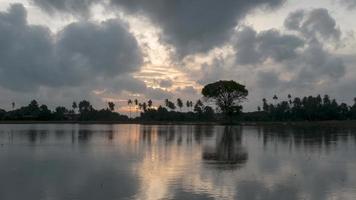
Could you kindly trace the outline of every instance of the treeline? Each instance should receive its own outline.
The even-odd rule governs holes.
[[[166,99],[164,102],[164,106],[160,105],[157,108],[152,106],[154,105],[151,99],[146,102],[139,103],[137,99],[133,100],[128,100],[128,104],[131,111],[131,105],[141,113],[135,120],[140,121],[177,121],[194,122],[201,121],[203,122],[216,121],[218,117],[213,108],[204,104],[200,99],[194,103],[192,101],[188,100],[184,103],[182,99],[178,98],[176,102]]]
[[[290,94],[287,96],[288,100],[278,101],[278,97],[275,95],[273,98],[273,103],[269,103],[267,99],[262,99],[262,109],[259,105],[257,112],[246,113],[242,116],[242,120],[249,121],[315,121],[338,120],[356,120],[356,98],[354,99],[354,103],[351,107],[345,103],[338,103],[335,99],[331,99],[328,95],[322,97],[319,95],[315,97],[311,96],[301,98],[297,97],[293,99]]]
[[[13,110],[7,112],[4,110],[0,109],[0,120],[13,121],[21,120],[22,121],[30,120],[37,121],[35,120],[46,121],[125,121],[129,120],[127,116],[121,115],[119,113],[113,112],[115,108],[115,104],[113,102],[109,102],[107,108],[99,110],[94,109],[90,102],[85,100],[82,101],[77,104],[76,102],[73,102],[72,109],[67,109],[66,107],[60,106],[56,107],[54,111],[50,110],[47,105],[39,105],[36,100],[32,100],[29,105],[25,106],[15,109],[15,103],[12,103]]]
[[[0,109],[0,120],[15,121],[78,121],[115,121],[126,122],[130,121],[137,122],[159,122],[157,121],[172,122],[178,121],[187,122],[223,122],[254,121],[316,121],[339,120],[356,120],[356,97],[352,106],[345,103],[340,103],[326,95],[322,97],[319,95],[315,97],[311,96],[301,98],[297,97],[293,98],[289,94],[287,100],[279,101],[279,98],[275,95],[271,102],[266,99],[262,99],[262,105],[257,107],[257,111],[245,113],[237,112],[228,119],[216,106],[212,107],[199,100],[193,103],[191,100],[184,101],[179,98],[174,101],[166,99],[163,105],[154,106],[152,100],[145,102],[139,102],[137,99],[133,100],[128,100],[129,116],[124,115],[114,112],[116,105],[112,102],[108,102],[107,107],[99,110],[94,109],[90,102],[86,100],[80,101],[79,103],[73,102],[72,107],[69,109],[63,106],[58,106],[52,111],[45,105],[39,105],[35,99],[28,105],[15,109],[15,103],[12,103],[13,110],[7,111]],[[135,117],[131,116],[135,112]]]

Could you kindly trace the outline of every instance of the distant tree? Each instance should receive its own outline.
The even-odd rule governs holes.
[[[46,105],[41,105],[39,108],[39,113],[38,118],[41,120],[50,120],[51,118],[51,112]]]
[[[261,110],[261,107],[259,106],[258,105],[257,109],[260,113]]]
[[[165,99],[165,107],[166,107],[172,111],[176,109],[176,108],[175,104],[167,99]]]
[[[78,107],[77,103],[74,101],[72,104],[73,111],[75,112]]]
[[[15,108],[15,102],[11,102],[13,103],[11,104],[12,106],[13,111]]]
[[[241,103],[246,100],[247,94],[248,96],[248,91],[245,87],[245,86],[235,82],[236,81],[220,81],[210,84],[207,85],[203,88],[202,93],[204,97],[213,101],[214,101],[217,106],[223,113],[223,114],[231,119],[232,115],[239,113],[242,109]]]
[[[138,105],[139,110],[141,111],[143,107],[143,106],[140,102]]]
[[[169,108],[167,107],[169,107],[169,102],[171,102],[167,99],[165,99],[165,107]]]
[[[79,102],[79,106],[78,106],[79,108],[79,112],[82,113],[87,112],[93,109],[89,101],[85,100],[82,100],[84,101]]]
[[[292,95],[290,94],[289,93],[287,97],[288,97],[289,104],[291,105],[292,103]]]
[[[169,101],[168,106],[169,109],[171,110],[175,110],[176,108],[175,104],[173,102]]]
[[[68,111],[65,107],[61,106],[59,106],[55,108],[55,113],[54,113],[56,121],[57,120],[64,120],[65,118],[65,114],[69,112]]]
[[[147,103],[145,102],[143,103],[142,104],[142,108],[145,113],[147,110]]]
[[[266,98],[263,98],[262,100],[263,104],[262,107],[263,111],[268,112],[269,112],[269,106]]]
[[[197,101],[194,107],[194,111],[200,115],[202,114],[204,109],[204,105],[201,100],[197,100]]]
[[[148,99],[147,105],[150,109],[153,105],[153,103],[151,99],[149,101]]]
[[[354,104],[350,109],[350,118],[352,119],[356,119],[356,98],[354,98]]]
[[[181,112],[183,106],[183,102],[179,97],[177,100],[177,105],[180,109]]]
[[[278,99],[277,95],[275,95],[274,94],[273,99],[275,103],[275,105]]]
[[[188,99],[186,102],[186,106],[189,112],[190,105],[190,101]]]
[[[108,106],[111,112],[113,112],[115,109],[115,104],[112,102],[108,102]]]
[[[135,107],[136,113],[139,108],[139,103],[137,99],[134,100]]]
[[[127,103],[128,103],[129,109],[129,113],[131,119],[131,106],[133,103],[131,99],[129,99]]]
[[[35,111],[33,110],[38,110],[39,108],[38,102],[36,100],[32,100],[29,105],[30,106],[28,106],[30,110]]]

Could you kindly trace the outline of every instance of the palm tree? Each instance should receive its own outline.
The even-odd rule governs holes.
[[[75,114],[76,110],[78,107],[77,103],[74,101],[72,104],[72,107]]]
[[[291,98],[292,98],[291,94],[288,94],[289,103],[291,106],[292,102]]]
[[[278,99],[277,95],[275,95],[274,94],[273,99],[275,101],[275,105]]]
[[[181,99],[179,97],[177,100],[177,105],[180,109],[180,111],[182,111],[183,103]]]
[[[12,102],[12,108],[14,111],[15,106],[15,102]]]
[[[137,99],[134,100],[135,106],[136,113],[138,111],[138,107],[139,103]]]
[[[165,106],[168,107],[169,107],[169,100],[167,99],[165,99]]]
[[[152,99],[148,100],[147,104],[149,108],[151,108],[153,104],[152,100],[150,100]]]
[[[112,102],[108,102],[108,106],[111,112],[113,112],[115,108],[115,104]]]
[[[129,109],[130,117],[131,119],[131,107],[132,103],[133,103],[131,99],[129,99],[128,102]]]
[[[147,110],[147,105],[145,101],[142,105],[142,108],[145,113]]]

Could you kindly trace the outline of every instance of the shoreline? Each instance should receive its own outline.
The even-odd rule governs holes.
[[[334,127],[356,127],[356,120],[351,120],[347,121],[306,121],[284,122],[242,122],[234,123],[210,122],[185,122],[169,121],[171,122],[155,121],[146,122],[138,121],[0,121],[0,124],[59,124],[86,124],[88,125],[103,124],[113,125],[118,124],[127,124],[150,125],[219,125],[254,126],[295,126],[299,127],[304,126],[310,127],[311,126]]]

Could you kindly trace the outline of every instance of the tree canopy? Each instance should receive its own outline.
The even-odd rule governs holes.
[[[222,80],[217,82],[209,84],[204,87],[202,91],[202,95],[209,100],[210,100],[214,101],[216,105],[221,111],[223,113],[227,116],[231,117],[233,115],[240,112],[242,109],[241,103],[246,100],[248,95],[248,91],[245,86],[231,80],[231,81]]]

